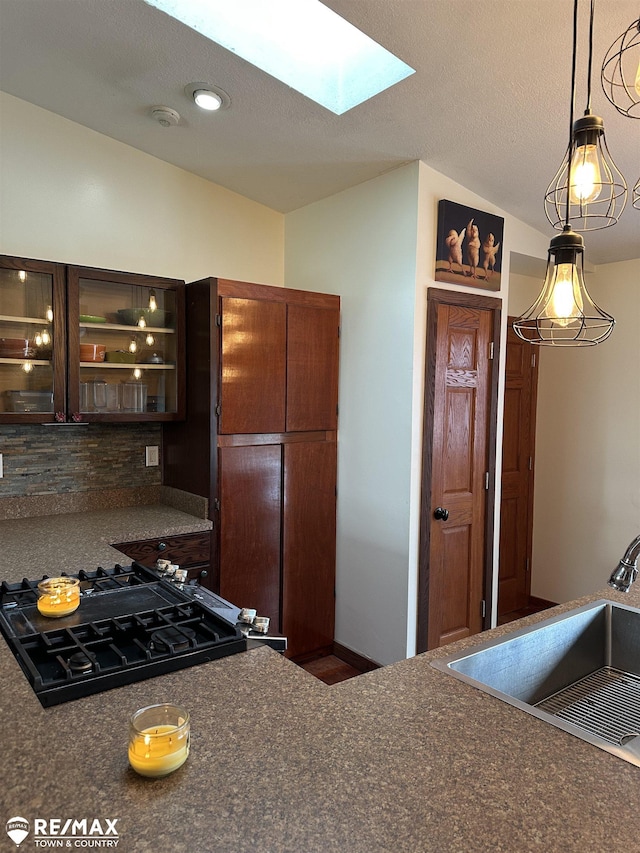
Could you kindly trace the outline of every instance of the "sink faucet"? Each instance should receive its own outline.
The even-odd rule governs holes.
[[[630,544],[615,570],[608,581],[608,585],[621,592],[628,592],[638,574],[638,560],[640,556],[640,535],[638,535]]]

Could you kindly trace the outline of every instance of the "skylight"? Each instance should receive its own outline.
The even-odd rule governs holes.
[[[144,0],[149,4],[171,16],[338,115],[342,114],[414,73],[413,69],[317,0]]]

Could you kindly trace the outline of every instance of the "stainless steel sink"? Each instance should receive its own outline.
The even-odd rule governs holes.
[[[433,660],[432,666],[631,763],[640,766],[640,610],[605,600],[599,600],[519,630],[497,639],[484,642],[462,652]]]

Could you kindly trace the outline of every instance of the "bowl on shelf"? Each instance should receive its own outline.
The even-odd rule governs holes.
[[[115,351],[107,351],[105,354],[105,361],[109,363],[132,364],[136,362],[136,354],[123,350],[117,350]]]
[[[20,339],[0,338],[0,357],[5,358],[33,358],[35,354],[35,349],[32,342],[27,339]]]
[[[101,324],[106,323],[106,317],[102,316],[93,315],[85,314],[79,314],[79,323]]]
[[[80,356],[80,362],[103,362],[105,359],[106,346],[102,344],[79,344]]]

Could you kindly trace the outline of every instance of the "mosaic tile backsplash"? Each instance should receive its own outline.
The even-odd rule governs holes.
[[[157,424],[90,424],[82,426],[0,425],[0,451],[3,455],[4,476],[0,481],[0,498],[73,493],[161,485],[161,466],[145,467],[145,446],[161,446],[161,426]]]

